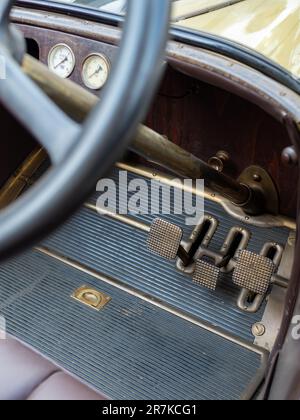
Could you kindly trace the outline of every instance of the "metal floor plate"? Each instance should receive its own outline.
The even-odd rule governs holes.
[[[238,399],[259,367],[260,356],[242,347],[190,323],[129,294],[38,252],[30,252],[6,262],[0,266],[0,313],[6,317],[8,332],[20,338],[109,396],[115,399]],[[70,298],[73,291],[84,284],[92,286],[111,296],[112,300],[102,311],[98,312],[83,305]],[[82,245],[82,237],[77,242],[78,247]]]
[[[147,249],[147,233],[136,230],[124,224],[97,214],[83,207],[77,214],[43,243],[43,245],[102,273],[121,280],[125,283],[181,309],[230,333],[247,340],[253,342],[252,325],[262,319],[264,307],[256,314],[244,313],[238,309],[236,303],[239,290],[233,283],[231,276],[222,275],[217,291],[211,291],[193,283],[192,278],[182,274],[175,269],[173,262],[166,261],[150,253]],[[228,216],[220,205],[210,201],[205,202],[205,211],[219,220],[219,226],[210,245],[212,249],[216,251],[220,250],[229,231],[233,226],[250,227]],[[259,252],[265,242],[271,241],[285,244],[289,234],[288,229],[282,228],[264,229],[255,227],[251,227],[252,234],[248,249],[255,252]],[[191,233],[192,227],[187,228],[184,223],[184,216],[162,216],[183,228],[186,237]],[[155,216],[147,215],[137,215],[137,219],[150,224]],[[118,179],[118,169],[112,175],[113,179]],[[133,178],[133,174],[128,176],[129,181]],[[96,201],[94,196],[90,202]]]

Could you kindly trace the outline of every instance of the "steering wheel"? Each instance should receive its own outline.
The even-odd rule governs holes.
[[[20,66],[25,50],[23,37],[9,22],[9,14],[15,0],[1,0],[0,9],[0,57],[5,66],[5,78],[0,81],[0,102],[35,138],[47,151],[52,162],[52,167],[41,179],[15,202],[0,212],[0,259],[9,256],[40,239],[61,223],[87,198],[99,178],[105,174],[128,146],[137,126],[147,111],[161,75],[163,55],[167,39],[170,8],[170,0],[128,0],[129,6],[119,56],[101,100],[82,125],[75,123],[46,96],[22,71]],[[58,134],[53,136],[53,126]]]

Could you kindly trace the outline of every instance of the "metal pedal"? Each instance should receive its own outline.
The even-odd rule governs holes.
[[[234,284],[244,289],[246,289],[254,293],[261,295],[265,295],[267,292],[270,285],[271,279],[275,269],[274,263],[268,258],[264,256],[256,254],[247,250],[243,250],[239,252],[239,257],[237,262],[236,267],[233,273],[233,280]]]
[[[218,281],[219,279],[220,270],[219,268],[203,259],[200,259],[196,261],[196,265],[195,270],[193,277],[193,282],[208,289],[212,290],[216,290]]]
[[[149,250],[154,253],[160,256],[169,260],[173,260],[177,257],[183,235],[183,232],[181,228],[173,224],[159,218],[157,218],[152,222],[148,238],[147,245]]]

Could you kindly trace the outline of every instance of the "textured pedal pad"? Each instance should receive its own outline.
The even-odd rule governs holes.
[[[181,228],[175,225],[161,219],[157,218],[153,222],[151,226],[147,244],[150,251],[166,259],[172,260],[176,259],[180,245],[182,239],[183,233]]]
[[[233,280],[234,284],[240,287],[263,296],[268,290],[275,267],[274,263],[268,258],[254,253],[246,250],[241,250],[239,256],[236,267],[233,273]]]
[[[196,261],[196,266],[195,271],[193,277],[193,282],[208,289],[212,290],[216,290],[219,277],[220,269],[214,265],[202,259]]]

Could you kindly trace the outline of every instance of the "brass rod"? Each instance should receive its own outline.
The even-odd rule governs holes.
[[[231,178],[215,170],[209,165],[170,141],[166,138],[147,127],[140,125],[130,147],[130,149],[139,155],[171,171],[176,174],[187,178],[196,179],[204,179],[207,186],[208,187],[224,196],[238,206],[247,208],[251,208],[251,202],[254,201],[250,189],[246,186]],[[78,122],[82,122],[86,116],[97,103],[99,99],[93,94],[87,91],[69,80],[62,79],[49,71],[46,66],[36,60],[29,55],[25,55],[22,66],[25,73],[41,87],[49,97],[53,99],[64,111]]]
[[[170,170],[176,174],[187,178],[196,179],[204,179],[207,187],[219,193],[237,205],[241,206],[248,202],[250,197],[250,192],[248,188],[231,178],[217,171],[207,164],[195,156],[170,141],[165,137],[146,127],[141,125],[138,130],[132,143],[130,149],[139,155],[161,166]]]
[[[45,151],[40,148],[36,148],[27,158],[12,176],[8,180],[5,184],[0,191],[0,209],[1,209],[7,206],[15,200],[31,182],[30,179],[43,163],[47,159],[47,155]]]

